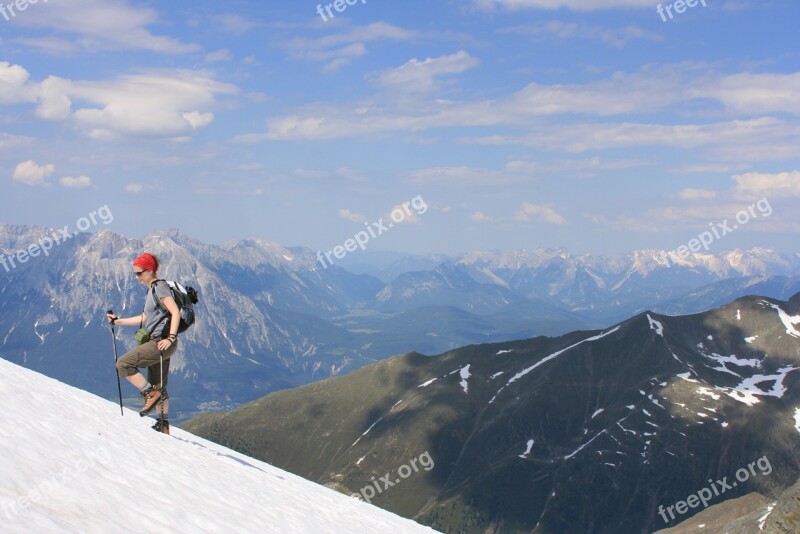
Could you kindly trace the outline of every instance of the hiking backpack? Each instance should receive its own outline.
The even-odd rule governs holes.
[[[156,296],[155,287],[158,282],[166,282],[170,289],[173,297],[180,311],[181,319],[178,332],[181,333],[188,329],[195,321],[195,312],[193,307],[198,301],[198,296],[196,290],[190,286],[185,287],[176,281],[156,280],[151,289],[151,295],[156,306],[164,315],[169,316],[169,312],[160,300]]]

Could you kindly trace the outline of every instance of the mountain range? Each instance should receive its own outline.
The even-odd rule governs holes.
[[[203,411],[233,408],[271,392],[343,374],[410,349],[422,354],[436,354],[467,345],[564,334],[579,329],[600,328],[646,309],[687,312],[705,310],[710,300],[724,302],[752,292],[783,299],[800,290],[800,255],[757,249],[675,259],[667,264],[656,251],[643,251],[617,258],[572,255],[564,250],[471,253],[458,256],[421,256],[369,253],[353,258],[363,263],[352,271],[336,265],[323,268],[310,248],[285,246],[254,239],[218,245],[204,243],[174,230],[155,232],[136,240],[105,230],[94,234],[81,233],[53,248],[47,256],[33,257],[11,269],[0,268],[0,356],[110,399],[116,396],[111,335],[103,313],[110,308],[123,317],[140,313],[145,291],[132,275],[130,263],[143,249],[161,256],[163,277],[192,285],[199,290],[198,323],[182,337],[181,349],[173,362],[170,391],[178,419]],[[7,257],[52,233],[48,228],[0,224],[0,254]],[[118,353],[134,347],[133,329],[117,330]],[[125,385],[126,402],[137,402],[136,393]]]
[[[444,532],[642,533],[676,526],[699,512],[712,515],[711,506],[746,496],[753,502],[747,510],[769,532],[787,532],[800,508],[780,501],[800,476],[800,294],[786,301],[752,295],[695,315],[667,316],[647,311],[600,330],[576,331],[562,336],[473,345],[429,357],[411,351],[345,375],[269,395],[228,413],[205,413],[184,424],[189,431],[317,482],[360,496],[371,485],[378,489],[368,492],[371,502]],[[403,466],[427,453],[433,469],[411,473]]]

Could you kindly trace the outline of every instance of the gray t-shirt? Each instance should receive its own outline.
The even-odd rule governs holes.
[[[146,320],[144,326],[151,334],[151,338],[161,337],[162,331],[165,335],[169,335],[169,331],[164,331],[164,327],[168,325],[170,321],[170,317],[169,313],[163,313],[155,304],[152,293],[152,288],[149,288],[147,292],[144,310],[146,316]],[[159,281],[155,283],[155,289],[156,297],[160,300],[164,297],[173,295],[166,281]]]

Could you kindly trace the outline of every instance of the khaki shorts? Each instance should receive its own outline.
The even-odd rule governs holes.
[[[169,374],[169,366],[171,357],[177,349],[177,341],[168,349],[162,352],[157,348],[157,344],[160,340],[153,339],[142,345],[136,347],[119,358],[117,362],[118,373],[122,377],[132,376],[137,373],[139,368],[147,368],[147,377],[149,384],[161,386],[162,397],[165,401],[169,397],[166,390]],[[161,383],[162,361],[163,354],[163,384]]]

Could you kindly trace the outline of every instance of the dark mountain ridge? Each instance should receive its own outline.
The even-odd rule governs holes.
[[[753,470],[745,481],[712,498],[710,505],[753,492],[774,496],[798,481],[800,436],[800,294],[787,301],[749,296],[701,314],[671,317],[646,312],[601,331],[579,331],[558,337],[469,346],[429,358],[410,352],[348,374],[289,391],[277,392],[227,414],[206,414],[186,423],[190,431],[352,494],[426,451],[436,465],[376,494],[371,502],[446,532],[639,533],[675,525],[702,509],[682,511],[674,505],[709,486],[709,479],[733,481],[740,469],[768,462],[771,470]]]

